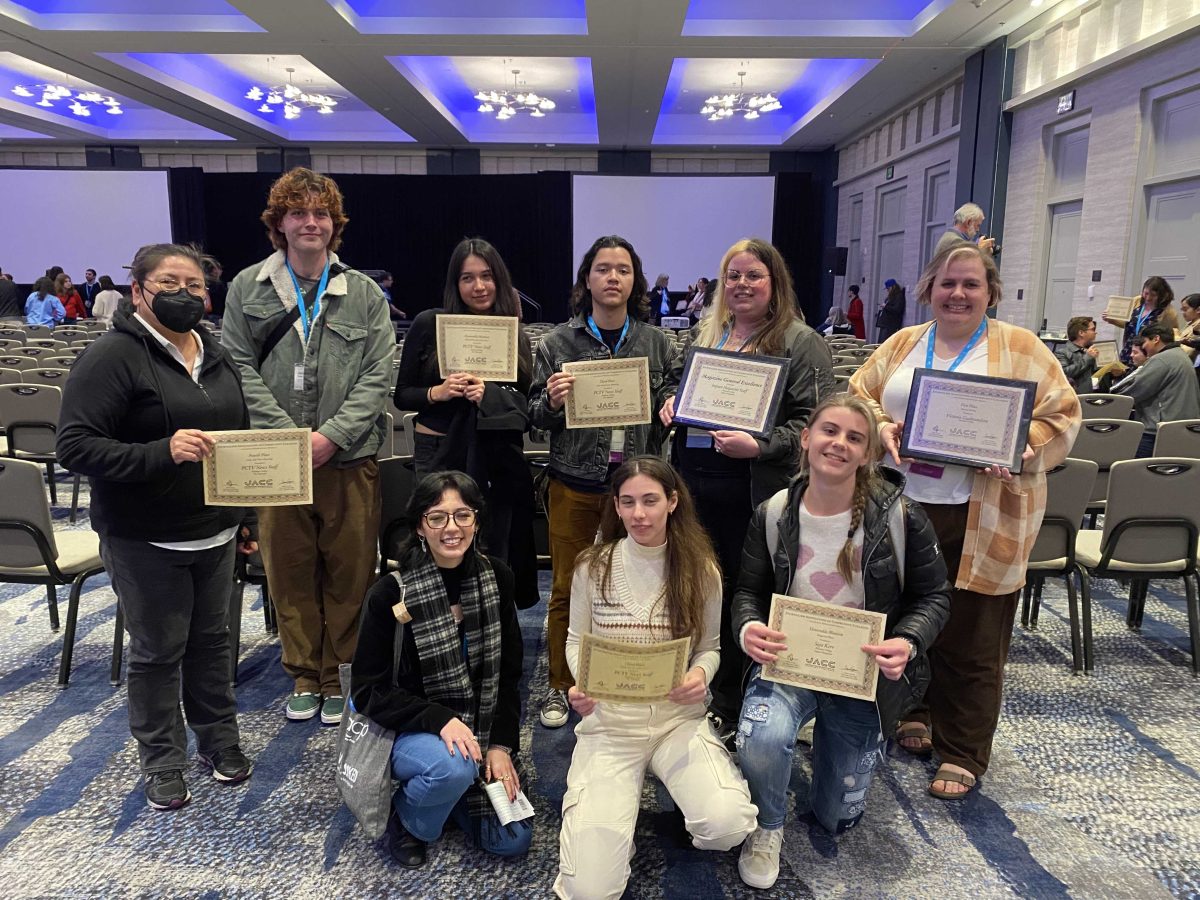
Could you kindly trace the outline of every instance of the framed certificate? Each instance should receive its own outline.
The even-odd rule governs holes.
[[[1096,341],[1092,346],[1097,350],[1096,361],[1097,367],[1103,366],[1118,360],[1117,346],[1115,341]]]
[[[875,699],[878,667],[875,657],[860,650],[863,644],[878,644],[883,640],[886,614],[775,594],[772,598],[769,627],[785,634],[787,648],[776,661],[763,665],[762,676],[767,680],[813,690],[870,701]]]
[[[650,423],[653,411],[650,391],[648,359],[644,357],[571,362],[562,364],[562,372],[575,375],[575,382],[565,404],[566,428],[615,428]]]
[[[675,399],[675,420],[680,423],[712,429],[743,430],[763,439],[768,436],[774,423],[786,382],[787,359],[702,348],[695,348],[689,352],[678,392]]]
[[[1129,320],[1136,305],[1141,302],[1141,297],[1110,296],[1103,314],[1104,316],[1123,321]]]
[[[647,703],[664,701],[671,690],[681,682],[686,672],[689,658],[690,638],[682,638],[654,644],[634,644],[611,640],[585,633],[581,636],[578,687],[592,699],[634,703]]]
[[[467,372],[487,381],[515,382],[517,378],[519,320],[515,317],[441,314],[436,317],[436,338],[440,377],[444,378],[454,373]]]
[[[209,433],[215,440],[212,454],[203,461],[204,496],[205,504],[213,506],[270,506],[312,504],[312,481],[311,428],[274,430],[215,431]]]
[[[1007,466],[1014,475],[1020,472],[1036,393],[1037,383],[923,368],[914,370],[900,451],[901,455],[936,462],[980,468],[993,465]]]

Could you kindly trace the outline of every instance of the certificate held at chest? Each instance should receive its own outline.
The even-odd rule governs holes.
[[[202,461],[206,506],[274,506],[307,504],[312,502],[312,485],[311,428],[223,431],[208,432],[214,440],[213,453]]]
[[[612,359],[563,363],[562,371],[576,377],[565,405],[566,428],[621,428],[626,426],[650,423],[653,410],[651,397],[648,359],[644,357]]]
[[[769,436],[780,403],[786,379],[787,359],[752,355],[726,351],[697,348],[690,352],[675,403],[675,420],[680,423],[715,429],[743,430],[762,438]]]
[[[586,633],[581,634],[578,687],[592,699],[634,703],[660,702],[666,699],[669,692],[683,680],[689,657],[690,639],[686,637],[654,644],[634,644],[611,640]]]
[[[461,315],[441,314],[436,317],[436,335],[440,377],[444,378],[455,373],[468,373],[487,381],[513,382],[517,380],[519,323],[516,317],[481,315]]]
[[[769,628],[785,633],[786,650],[780,653],[776,661],[765,664],[761,672],[764,679],[807,689],[870,701],[875,699],[878,669],[875,657],[861,650],[861,645],[881,643],[887,618],[882,613],[774,594],[769,617]]]

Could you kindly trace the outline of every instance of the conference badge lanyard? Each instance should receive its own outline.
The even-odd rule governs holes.
[[[1152,308],[1147,310],[1145,302],[1143,302],[1142,307],[1143,311],[1137,316],[1136,325],[1135,336],[1140,334],[1145,324],[1152,314],[1154,310]]]
[[[685,447],[695,449],[704,449],[711,448],[714,442],[711,432],[704,429],[688,427],[685,438]],[[723,349],[732,334],[732,327],[727,327],[714,349],[719,350]],[[749,336],[735,352],[743,352],[748,345],[757,337],[757,331]]]
[[[609,464],[620,464],[624,458],[625,428],[615,428],[611,430],[610,441]],[[615,357],[627,337],[630,326],[630,319],[627,315],[622,329],[614,348],[610,352],[610,356]],[[590,312],[587,317],[587,327],[591,334],[607,346]]]
[[[973,335],[952,362],[947,366],[947,371],[953,372],[962,364],[986,333],[987,327],[987,321],[986,316]],[[940,480],[946,467],[923,462],[913,462],[908,469],[910,473]],[[925,365],[927,369],[934,369],[934,349],[937,327],[935,322],[929,330]]]
[[[327,288],[330,274],[330,262],[328,258],[317,286],[312,313],[310,319],[305,300],[304,294],[297,277],[289,262],[284,262],[287,270],[293,281],[304,337],[305,348],[307,348],[312,325],[319,316],[321,307],[322,298]],[[305,388],[306,366],[301,363],[294,366],[293,389],[302,392]]]

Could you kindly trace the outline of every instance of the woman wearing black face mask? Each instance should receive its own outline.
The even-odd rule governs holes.
[[[69,470],[91,477],[91,527],[100,534],[101,554],[119,599],[129,635],[128,704],[131,731],[138,743],[147,803],[155,809],[178,809],[192,798],[181,774],[188,766],[184,717],[195,733],[200,760],[220,783],[239,783],[250,776],[251,763],[240,750],[227,619],[235,549],[246,554],[256,549],[239,508],[205,506],[200,461],[212,453],[211,431],[249,428],[249,418],[236,368],[208,333],[193,331],[206,310],[201,251],[191,246],[160,244],[140,248],[131,267],[133,312],[117,311],[111,333],[80,357],[66,384],[57,440],[58,457]]]

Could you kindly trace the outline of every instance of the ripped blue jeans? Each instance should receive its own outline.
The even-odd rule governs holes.
[[[736,739],[739,763],[759,812],[757,819],[761,828],[771,830],[783,827],[787,810],[787,792],[791,778],[794,746],[799,727],[817,715],[813,746],[813,775],[809,793],[810,808],[819,823],[831,833],[841,833],[858,822],[865,808],[865,799],[884,744],[875,703],[763,681],[757,664],[752,670],[743,703]]]

